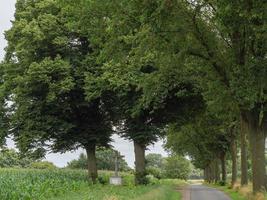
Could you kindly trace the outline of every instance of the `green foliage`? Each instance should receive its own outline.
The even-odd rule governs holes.
[[[86,148],[93,146],[108,146],[112,132],[111,120],[107,107],[107,99],[103,96],[97,98],[92,101],[87,100],[85,94],[85,74],[91,71],[97,79],[98,66],[96,63],[95,51],[90,45],[91,38],[87,35],[83,34],[73,15],[71,5],[64,4],[59,0],[52,1],[48,0],[42,1],[18,1],[14,20],[12,28],[6,32],[6,36],[8,43],[6,58],[1,70],[5,72],[4,81],[4,102],[12,101],[13,105],[8,108],[10,126],[6,128],[13,136],[19,149],[24,152],[38,152],[41,158],[47,149],[51,149],[55,152],[63,152],[81,147]]]
[[[163,175],[162,172],[164,164],[164,160],[165,160],[161,154],[149,153],[151,154],[149,154],[145,156],[146,162],[146,171],[149,175],[153,175],[153,177],[160,179],[161,179]]]
[[[112,170],[112,172],[115,168],[115,160],[116,152],[118,156],[119,170],[122,171],[129,171],[130,169],[130,168],[127,163],[123,157],[118,151],[111,149],[99,149],[101,150],[97,150],[96,155],[97,161],[97,165],[98,169],[105,170]]]
[[[199,179],[203,179],[203,170],[195,167],[191,162],[190,166],[191,170],[189,178],[190,179],[194,180]]]
[[[147,171],[143,172],[137,172],[136,170],[135,175],[135,179],[139,180],[138,181],[138,185],[145,185],[149,184],[150,179],[149,179]]]
[[[163,172],[162,168],[152,167],[148,167],[147,166],[146,171],[148,174],[153,176],[154,177],[158,179],[161,179],[163,177],[163,173],[162,170]]]
[[[78,159],[72,160],[71,161],[67,163],[67,168],[74,169],[87,169],[88,165],[87,156],[83,153],[80,154]]]
[[[160,154],[151,153],[147,155],[146,154],[145,160],[146,158],[146,165],[147,167],[162,168],[164,160],[163,156]]]
[[[189,177],[191,170],[190,165],[190,161],[189,161],[183,157],[175,155],[174,155],[167,158],[166,157],[166,162],[164,166],[164,177],[174,179],[180,179],[187,180]]]
[[[30,168],[37,169],[42,169],[53,170],[57,168],[53,163],[46,161],[42,161],[38,162],[35,162],[31,163]]]
[[[100,170],[107,170],[114,171],[115,167],[115,157],[116,151],[112,149],[98,149],[96,152],[97,164],[97,168]],[[67,168],[76,169],[87,169],[88,165],[87,156],[84,154],[82,153],[78,156],[80,157],[76,160],[73,160],[68,163]],[[125,160],[120,154],[118,151],[118,155],[119,169],[121,171],[128,171],[131,169],[130,168]]]
[[[34,160],[31,158],[20,155],[20,153],[19,153],[13,149],[7,149],[5,148],[1,150],[0,155],[0,167],[3,168],[21,167],[24,168],[29,167]]]
[[[168,139],[166,145],[167,148],[176,153],[182,155],[189,155],[194,165],[199,168],[204,168],[214,159],[218,157],[221,153],[225,153],[229,150],[230,144],[232,137],[232,132],[228,131],[231,130],[226,126],[229,124],[224,124],[225,121],[221,121],[219,117],[210,113],[206,113],[201,116],[192,124],[188,124],[184,126],[180,127],[176,125],[170,126],[168,132]]]

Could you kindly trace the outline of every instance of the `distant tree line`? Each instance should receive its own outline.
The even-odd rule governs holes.
[[[118,160],[119,171],[130,171],[131,169],[128,165],[124,158],[120,154],[120,153],[112,149],[99,149],[96,151],[97,169],[100,170],[105,170],[114,171],[115,169],[115,160],[116,152],[117,152]],[[83,153],[81,153],[78,159],[75,159],[67,163],[67,168],[76,169],[87,169],[88,165],[88,163],[87,156]]]
[[[22,168],[41,169],[54,169],[58,168],[52,163],[47,161],[41,161],[40,159],[36,159],[30,156],[24,155],[14,149],[2,148],[0,152],[0,168]]]

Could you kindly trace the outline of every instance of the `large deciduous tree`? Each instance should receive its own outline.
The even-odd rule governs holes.
[[[100,96],[92,101],[87,101],[84,88],[85,84],[85,73],[90,72],[94,77],[98,76],[100,69],[95,60],[98,51],[97,47],[90,44],[92,39],[89,34],[84,34],[76,22],[74,17],[70,11],[73,7],[68,4],[64,4],[60,1],[41,0],[33,1],[18,0],[16,6],[15,18],[11,29],[5,33],[8,44],[4,67],[5,77],[4,75],[5,88],[8,93],[5,100],[14,103],[10,107],[10,126],[8,130],[13,136],[19,148],[23,151],[29,151],[38,149],[45,150],[50,149],[55,152],[64,152],[70,150],[74,150],[80,147],[85,148],[87,153],[89,176],[92,181],[96,183],[97,173],[95,151],[97,146],[107,146],[109,142],[112,131],[111,119],[108,111],[109,98],[104,95]]]

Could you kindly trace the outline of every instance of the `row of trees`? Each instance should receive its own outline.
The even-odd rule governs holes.
[[[89,175],[94,182],[97,177],[95,152],[97,147],[108,146],[112,134],[116,132],[134,141],[137,184],[143,183],[145,172],[145,150],[147,146],[169,132],[169,146],[174,152],[187,153],[196,160],[196,164],[207,172],[208,167],[219,158],[223,163],[229,146],[234,149],[238,131],[242,136],[241,144],[242,150],[242,157],[246,159],[245,135],[247,135],[251,149],[254,192],[265,188],[265,137],[267,126],[266,41],[266,3],[262,1],[211,1],[137,0],[133,1],[121,0],[104,1],[98,0],[89,1],[83,0],[72,1],[54,0],[17,0],[16,13],[12,28],[6,32],[7,44],[5,61],[1,66],[1,113],[2,121],[1,128],[2,138],[8,135],[13,135],[17,145],[23,151],[33,152],[40,156],[48,149],[58,153],[83,147],[87,151]],[[179,139],[192,141],[183,145],[183,149],[179,149],[175,143]],[[193,144],[194,148],[190,148],[185,145]]]
[[[136,164],[136,184],[145,183],[145,152],[146,146],[153,143],[165,133],[164,127],[168,121],[184,117],[189,109],[190,115],[198,105],[193,103],[201,100],[199,92],[189,80],[179,80],[180,74],[165,69],[164,57],[158,61],[157,67],[149,57],[140,60],[130,56],[132,50],[137,50],[130,45],[126,35],[124,40],[122,34],[129,34],[138,23],[130,20],[129,23],[134,27],[123,27],[118,29],[116,20],[121,17],[119,10],[124,8],[123,2],[81,1],[27,1],[19,0],[16,5],[15,19],[12,27],[6,34],[7,44],[5,62],[1,65],[2,83],[1,87],[2,115],[3,122],[2,137],[12,135],[19,149],[23,152],[32,153],[40,157],[48,150],[56,152],[63,152],[81,147],[85,148],[87,153],[89,177],[95,182],[97,178],[97,171],[95,151],[97,147],[107,147],[114,132],[120,133],[124,137],[134,141]],[[164,84],[159,87],[156,83],[160,81]],[[181,90],[180,96],[175,94]],[[126,23],[128,18],[122,18]],[[168,52],[163,53],[168,57]],[[117,29],[123,31],[117,33]]]

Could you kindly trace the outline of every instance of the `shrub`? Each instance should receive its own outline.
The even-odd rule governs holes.
[[[148,167],[147,170],[148,175],[153,175],[155,178],[160,179],[162,178],[162,173],[161,169],[154,167]]]
[[[41,161],[39,162],[35,162],[31,163],[30,168],[37,169],[54,169],[58,168],[51,162],[45,161]]]
[[[190,161],[181,156],[175,155],[172,156],[167,158],[166,157],[166,162],[164,165],[164,176],[165,178],[178,179],[182,179],[187,180],[189,176],[191,170],[190,165]]]

